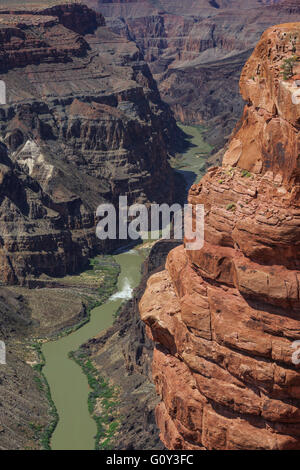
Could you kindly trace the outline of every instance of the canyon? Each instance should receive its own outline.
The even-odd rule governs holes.
[[[182,135],[167,105],[162,102],[157,86],[141,53],[135,44],[113,33],[106,27],[104,17],[81,4],[51,4],[56,2],[41,2],[30,7],[15,1],[8,5],[0,4],[0,79],[6,83],[6,103],[0,106],[0,333],[7,347],[7,365],[1,366],[0,377],[0,449],[38,449],[47,447],[55,415],[48,386],[40,372],[41,362],[35,348],[37,338],[51,338],[65,333],[87,321],[91,306],[100,301],[99,290],[103,289],[102,277],[81,274],[95,255],[115,249],[119,242],[101,242],[95,235],[97,206],[103,202],[117,203],[119,194],[127,195],[129,203],[173,202],[176,188],[175,179],[168,160],[182,142]]]
[[[87,0],[88,4],[103,13],[110,28],[114,31],[135,42],[143,53],[158,84],[163,100],[169,104],[175,115],[176,119],[186,124],[204,124],[207,128],[207,139],[217,150],[223,147],[240,117],[244,106],[238,87],[241,70],[263,32],[271,25],[300,20],[300,6],[298,0],[270,1],[249,0],[245,1],[228,0],[224,1],[186,0],[182,3],[170,0],[121,1]]]
[[[39,449],[48,447],[53,430],[53,406],[48,386],[40,373],[43,363],[31,343],[38,338],[71,340],[70,332],[88,321],[92,307],[110,298],[114,284],[105,292],[105,277],[100,269],[86,271],[93,256],[119,248],[119,243],[101,242],[95,237],[96,209],[100,202],[117,203],[119,195],[127,194],[129,203],[173,202],[183,191],[182,181],[170,166],[169,159],[184,147],[183,136],[174,119],[207,126],[206,139],[219,150],[235,126],[227,146],[217,154],[223,165],[210,167],[200,182],[191,186],[188,197],[191,205],[205,204],[205,241],[202,250],[188,251],[180,241],[161,240],[152,246],[143,267],[142,278],[131,299],[116,312],[113,326],[101,332],[88,323],[88,339],[74,354],[75,359],[83,355],[100,377],[118,390],[118,401],[110,422],[119,426],[110,438],[113,449],[142,450],[287,450],[300,448],[300,366],[295,363],[295,341],[300,340],[300,256],[300,166],[299,161],[300,89],[291,75],[300,75],[299,23],[277,24],[300,20],[299,1],[237,0],[186,0],[185,5],[169,0],[86,0],[87,5],[40,2],[30,6],[0,2],[0,79],[6,82],[7,104],[0,107],[0,333],[7,346],[8,363],[0,372],[0,449]],[[104,269],[113,268],[108,284],[117,277],[117,266],[104,258]],[[292,74],[283,77],[288,58],[293,62]],[[100,419],[103,409],[99,400],[94,411]],[[106,445],[97,436],[96,445]],[[127,278],[124,268],[119,279]]]
[[[300,369],[297,361],[293,361],[294,342],[300,340],[299,261],[300,238],[299,101],[295,97],[300,92],[292,78],[284,77],[282,72],[286,61],[300,53],[300,23],[290,23],[272,27],[265,32],[243,70],[240,82],[241,95],[246,102],[243,117],[232,136],[221,167],[211,167],[199,183],[190,188],[189,201],[191,205],[205,204],[205,240],[202,250],[188,251],[181,245],[169,253],[165,270],[151,277],[140,303],[140,313],[148,334],[155,344],[152,367],[153,379],[162,402],[156,407],[156,418],[163,442],[168,449],[249,450],[288,450],[300,448]],[[299,62],[295,60],[292,75],[299,73]]]
[[[152,248],[142,267],[142,278],[140,283],[134,291],[131,299],[123,304],[118,315],[111,328],[101,332],[82,345],[78,352],[87,356],[101,376],[119,390],[119,404],[117,408],[117,415],[123,417],[118,424],[117,431],[112,437],[111,446],[114,450],[163,450],[164,446],[160,439],[155,417],[155,409],[159,402],[152,379],[153,342],[146,335],[144,323],[140,320],[139,307],[139,302],[145,290],[147,281],[151,274],[162,271],[169,251],[180,243],[173,240],[160,240]]]
[[[117,203],[120,194],[128,196],[129,203],[172,202],[174,195],[174,180],[168,159],[180,137],[180,132],[167,105],[163,103],[148,67],[135,44],[117,36],[107,28],[103,17],[84,6],[75,4],[21,11],[0,11],[1,68],[0,79],[5,81],[7,92],[7,104],[1,107],[0,186],[0,281],[6,284],[34,285],[40,276],[60,276],[76,272],[87,265],[90,257],[97,252],[110,249],[113,243],[99,241],[95,235],[95,212],[99,204],[106,201]]]

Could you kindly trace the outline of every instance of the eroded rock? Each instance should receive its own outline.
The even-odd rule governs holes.
[[[300,23],[274,26],[265,33],[243,71],[240,84],[243,96],[248,102],[241,123],[233,135],[221,168],[211,168],[199,184],[192,187],[189,194],[189,203],[205,205],[205,245],[200,251],[187,251],[182,245],[169,254],[165,271],[150,278],[146,291],[140,303],[140,313],[155,344],[153,363],[153,377],[162,402],[157,408],[156,416],[162,440],[169,449],[300,449],[300,370],[293,357],[294,342],[300,339],[300,294],[299,287],[300,265],[299,129],[297,124],[300,105],[293,103],[292,95],[295,90],[292,79],[286,81],[280,72],[285,59],[299,51]],[[289,41],[297,36],[296,46]],[[295,74],[298,66],[295,62]]]

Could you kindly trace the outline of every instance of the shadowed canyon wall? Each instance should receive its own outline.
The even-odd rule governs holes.
[[[82,5],[61,5],[48,8],[35,8],[20,10],[0,10],[0,79],[5,81],[7,90],[7,103],[0,110],[0,282],[26,284],[41,275],[58,276],[77,271],[88,263],[88,259],[97,252],[111,248],[110,244],[97,241],[95,234],[95,215],[98,205],[105,201],[117,203],[119,195],[128,195],[129,202],[172,202],[174,194],[173,174],[167,160],[178,140],[179,131],[168,106],[162,102],[155,82],[148,67],[136,45],[116,35],[106,27],[103,16]]]
[[[296,364],[293,345],[300,337],[300,205],[299,124],[300,112],[299,89],[292,79],[283,79],[282,68],[287,60],[300,54],[300,23],[291,23],[273,27],[266,31],[243,70],[240,83],[242,96],[247,102],[242,119],[232,137],[221,168],[212,167],[201,181],[190,189],[189,202],[194,205],[205,204],[205,246],[200,251],[186,251],[183,245],[170,252],[165,270],[151,277],[140,305],[141,317],[146,324],[148,333],[155,343],[152,371],[157,391],[162,399],[156,410],[156,419],[161,432],[161,438],[168,449],[300,449],[300,366]],[[299,61],[294,63],[294,73],[299,75]]]
[[[0,367],[0,449],[39,449],[48,445],[48,440],[55,416],[49,401],[49,391],[40,372],[41,360],[31,342],[40,337],[54,337],[85,321],[94,302],[99,301],[103,292],[103,279],[79,279],[80,284],[72,279],[70,284],[63,276],[83,270],[93,255],[113,248],[114,244],[102,243],[95,236],[96,219],[95,215],[98,205],[103,202],[117,203],[120,194],[128,196],[129,203],[172,202],[176,191],[168,158],[181,143],[181,134],[167,104],[163,103],[148,66],[136,45],[112,32],[106,27],[104,17],[83,5],[56,5],[49,8],[50,1],[30,8],[23,2],[10,2],[7,8],[0,2],[0,79],[6,83],[7,105],[0,105],[0,284],[11,284],[0,288],[0,340],[6,342],[7,364]],[[156,427],[153,411],[157,399],[145,377],[131,381],[132,389],[139,381],[146,381],[145,392],[149,404],[150,428],[142,404],[133,402],[129,392],[129,402],[142,424],[145,415],[144,445],[152,440],[158,447],[162,447]],[[133,321],[129,314],[125,318],[134,323],[132,332],[138,330],[137,310]],[[123,442],[124,446],[136,441],[133,431]]]
[[[241,70],[264,30],[275,24],[293,21],[300,21],[300,6],[297,0],[280,2],[276,1],[260,1],[256,0],[200,1],[191,0],[179,1],[165,0],[127,1],[87,0],[89,4],[103,13],[109,26],[116,32],[135,41],[144,55],[158,84],[162,97],[171,107],[177,119],[188,124],[203,124],[209,127],[207,138],[216,149],[224,146],[224,138],[229,137],[242,112],[243,102],[238,89],[238,84]]]

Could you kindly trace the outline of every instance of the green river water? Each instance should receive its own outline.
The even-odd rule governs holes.
[[[56,341],[49,342],[43,345],[43,352],[46,360],[46,364],[43,370],[49,384],[52,397],[58,411],[59,421],[51,440],[51,449],[56,450],[93,450],[95,444],[96,424],[89,413],[87,401],[89,389],[86,376],[82,373],[81,368],[73,360],[68,358],[68,352],[76,350],[84,343],[112,325],[115,313],[123,301],[131,297],[133,289],[139,284],[141,277],[141,266],[144,260],[143,250],[133,249],[113,256],[122,268],[118,281],[118,291],[105,304],[92,310],[90,322],[75,332]],[[203,141],[200,127],[180,126],[187,133],[191,145],[180,161],[178,169],[184,176],[189,187],[199,177],[200,171],[204,158],[200,158],[199,154],[209,152],[209,148]]]

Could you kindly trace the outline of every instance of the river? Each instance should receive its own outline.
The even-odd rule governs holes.
[[[51,449],[56,450],[93,450],[95,445],[96,424],[89,413],[87,402],[89,389],[86,376],[82,373],[81,369],[73,360],[68,358],[68,353],[77,349],[91,338],[112,325],[114,314],[124,300],[130,299],[134,288],[138,286],[141,278],[141,266],[144,260],[143,250],[134,249],[114,255],[115,260],[119,263],[121,270],[118,280],[117,292],[103,305],[92,310],[90,321],[81,328],[67,336],[44,344],[42,349],[45,357],[46,364],[43,370],[50,387],[52,398],[56,406],[59,417],[59,421],[51,440]],[[178,169],[184,176],[189,187],[201,175],[201,166],[206,159],[198,157],[201,153],[209,152],[209,148],[202,140],[201,128],[195,127],[179,126],[189,135],[190,147],[180,160],[180,165]]]

